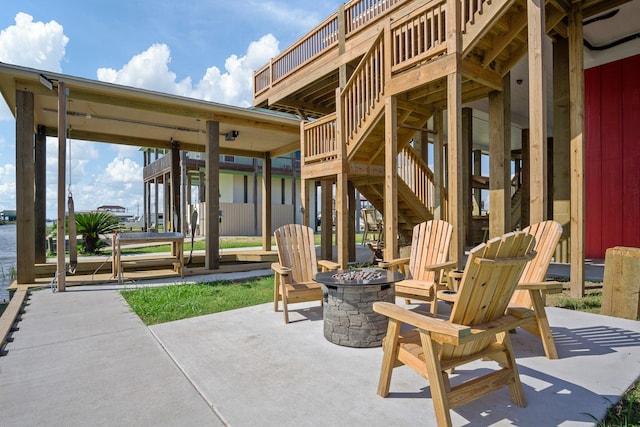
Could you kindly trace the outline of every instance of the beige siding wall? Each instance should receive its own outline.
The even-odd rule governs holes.
[[[251,203],[246,204],[242,203],[227,203],[221,202],[220,207],[222,211],[222,221],[220,225],[220,236],[258,236],[262,234],[261,213],[261,206],[256,207]],[[272,205],[272,228],[271,233],[280,226],[294,222],[293,207],[291,204],[279,205]],[[204,203],[200,203],[198,209],[199,216],[198,221],[197,236],[202,236],[203,232],[206,228],[206,221]],[[300,222],[299,214],[297,214],[297,222]]]

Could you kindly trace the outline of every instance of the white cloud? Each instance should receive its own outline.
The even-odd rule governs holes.
[[[128,158],[116,157],[107,165],[105,172],[106,177],[110,182],[127,183],[141,183],[143,178],[142,168],[140,165]]]
[[[266,63],[279,52],[277,39],[273,35],[269,34],[249,44],[246,54],[242,56],[232,55],[226,59],[224,73],[216,66],[209,67],[200,81],[194,87],[190,76],[178,82],[175,73],[171,71],[169,66],[171,61],[170,50],[166,44],[155,44],[145,51],[135,56],[119,70],[108,68],[100,68],[97,72],[98,80],[119,84],[126,85],[228,104],[246,107],[250,106],[252,102],[252,87],[253,71]]]
[[[2,195],[2,200],[0,203],[0,210],[9,209],[15,209],[15,191],[16,187],[15,166],[9,163],[0,166],[0,195]]]
[[[65,48],[69,40],[64,34],[63,27],[54,20],[47,23],[33,21],[33,17],[20,11],[15,18],[15,25],[10,26],[0,32],[0,61],[17,65],[36,68],[56,72],[61,72],[61,62],[65,54]]]

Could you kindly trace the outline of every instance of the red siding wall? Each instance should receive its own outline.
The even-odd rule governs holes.
[[[586,180],[586,228],[585,253],[588,258],[604,258],[606,249],[615,246],[640,247],[640,54],[632,57],[597,67],[585,70],[585,108]]]

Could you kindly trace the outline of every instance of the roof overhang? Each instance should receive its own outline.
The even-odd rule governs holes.
[[[176,141],[181,150],[201,152],[205,151],[207,140],[207,121],[219,121],[219,138],[220,153],[251,157],[262,157],[266,154],[277,157],[300,149],[300,120],[292,116],[237,107],[107,83],[39,70],[0,63],[0,91],[12,113],[16,115],[16,90],[34,93],[35,126],[44,126],[47,135],[58,137],[58,82],[63,82],[68,91],[67,114],[67,136],[74,139],[145,147],[169,149]],[[235,130],[239,134],[233,141],[225,139],[225,134]],[[53,90],[45,86],[43,80],[52,82]]]

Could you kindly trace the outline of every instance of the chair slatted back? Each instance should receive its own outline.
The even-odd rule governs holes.
[[[495,320],[504,315],[507,307],[520,278],[525,265],[533,256],[534,237],[530,234],[523,232],[514,232],[493,239],[472,249],[468,258],[466,266],[458,291],[458,298],[454,304],[449,321],[453,323],[469,326],[484,324]],[[493,342],[494,336],[489,336],[485,339],[476,340],[472,343],[456,346],[444,344],[441,349],[441,359],[455,358],[481,351]]]
[[[289,224],[276,229],[274,233],[280,265],[291,269],[290,277],[293,283],[303,283],[313,281],[312,276],[318,272],[317,259],[313,231],[311,228],[300,224]]]
[[[434,271],[426,271],[425,266],[443,263],[448,260],[451,240],[453,231],[453,226],[445,220],[431,220],[416,225],[413,229],[412,242],[410,256],[409,269],[410,277],[417,280],[429,282],[434,282]]]
[[[536,257],[526,265],[521,277],[518,283],[537,283],[545,281],[548,268],[562,234],[562,226],[558,223],[554,221],[548,220],[526,227],[523,231],[533,235],[536,241],[535,245]],[[528,308],[532,306],[532,303],[529,292],[525,290],[515,291],[510,304]]]

